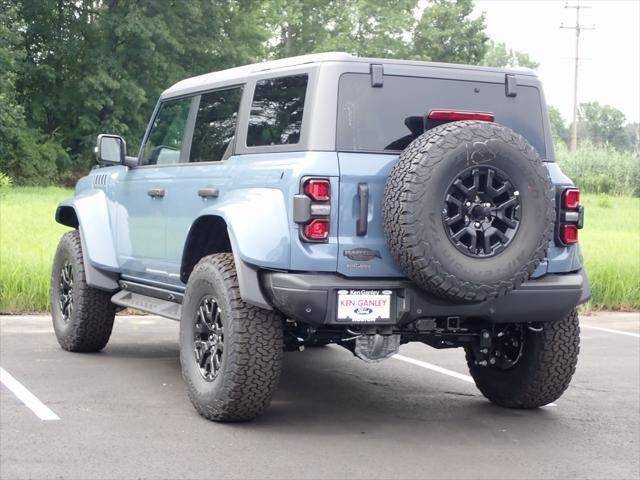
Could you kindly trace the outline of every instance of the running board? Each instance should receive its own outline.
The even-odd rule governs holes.
[[[125,290],[121,290],[111,298],[112,303],[125,307],[132,308],[178,321],[180,320],[181,312],[181,304],[138,293]]]

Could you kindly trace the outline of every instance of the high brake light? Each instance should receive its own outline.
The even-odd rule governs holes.
[[[313,201],[324,202],[330,200],[330,184],[329,180],[323,179],[312,179],[305,182],[304,187],[304,191]]]
[[[493,122],[495,119],[495,114],[484,112],[467,112],[455,111],[433,110],[427,115],[428,120],[451,121],[472,120]]]
[[[566,209],[573,210],[579,207],[580,203],[580,191],[577,189],[568,189],[563,192],[562,203],[563,208]]]

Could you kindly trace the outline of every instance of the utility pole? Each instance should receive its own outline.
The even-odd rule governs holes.
[[[560,28],[575,30],[576,33],[574,67],[574,87],[573,110],[573,117],[571,135],[570,151],[575,153],[577,146],[577,134],[578,112],[578,81],[579,59],[579,44],[580,34],[582,30],[592,30],[596,28],[593,26],[586,26],[580,25],[580,9],[592,8],[587,6],[581,6],[578,0],[576,4],[574,5],[565,4],[565,9],[570,8],[576,10],[576,21],[575,26],[565,26],[561,24]]]

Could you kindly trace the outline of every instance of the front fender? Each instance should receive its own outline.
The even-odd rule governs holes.
[[[109,290],[117,288],[116,276],[109,273],[118,271],[117,258],[112,239],[111,226],[106,197],[102,190],[89,190],[80,193],[75,196],[60,203],[56,211],[56,222],[79,228],[81,237],[87,281],[90,285]],[[75,224],[70,223],[69,208],[75,212]]]
[[[225,195],[221,202],[213,205],[201,213],[205,215],[214,215],[222,217],[226,222],[229,235],[236,254],[246,263],[265,268],[288,269],[290,265],[290,236],[286,206],[283,193],[279,189],[261,188],[232,190]]]

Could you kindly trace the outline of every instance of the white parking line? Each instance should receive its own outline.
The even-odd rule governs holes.
[[[0,382],[5,385],[8,389],[43,421],[60,420],[60,418],[25,387],[10,374],[7,371],[0,367]]]
[[[583,329],[584,328],[602,331],[604,332],[622,335],[629,336],[637,338],[640,338],[640,334],[636,333],[606,328],[602,327],[598,327],[589,325],[582,324],[580,325]]]
[[[468,375],[463,374],[450,370],[446,369],[430,363],[418,360],[408,357],[402,355],[396,354],[392,358],[425,368],[436,372],[456,378],[460,380],[474,384],[475,383],[472,377]]]
[[[469,383],[476,384],[471,376],[463,374],[426,362],[418,360],[398,354],[397,354],[390,358],[392,358],[424,368],[430,370],[446,375],[450,376]],[[558,405],[552,402],[543,407],[555,407]]]

